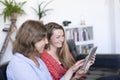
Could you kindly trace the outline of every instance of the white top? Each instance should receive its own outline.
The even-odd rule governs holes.
[[[38,61],[40,65],[40,67],[36,67],[35,63],[30,59],[26,57],[19,53],[18,53],[14,54],[14,55],[12,59],[9,63],[7,67],[7,80],[52,80],[52,78],[46,66],[42,60],[38,57],[35,58],[38,60]]]

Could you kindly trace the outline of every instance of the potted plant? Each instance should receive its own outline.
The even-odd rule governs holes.
[[[4,20],[6,23],[6,19],[10,18],[11,22],[10,27],[8,30],[8,32],[2,47],[1,50],[1,54],[4,54],[6,50],[9,40],[13,40],[11,38],[11,34],[12,34],[14,30],[15,32],[16,27],[15,22],[16,24],[17,16],[17,15],[21,15],[25,13],[25,12],[22,8],[22,7],[26,2],[27,1],[17,3],[15,0],[0,0],[0,4],[1,2],[4,6],[4,8],[1,14],[2,15],[4,16]]]
[[[1,14],[2,15],[4,16],[4,21],[6,22],[7,17],[8,18],[13,19],[17,19],[17,15],[21,15],[25,13],[26,12],[22,9],[23,5],[27,2],[26,1],[17,3],[15,0],[0,0],[0,4],[1,2],[4,6],[4,8]]]
[[[36,9],[32,7],[32,8],[37,14],[40,21],[42,17],[43,18],[45,16],[46,16],[48,11],[52,10],[54,9],[46,9],[47,5],[51,3],[53,1],[50,1],[46,3],[44,2],[46,1],[43,1],[39,4],[38,5],[37,9]]]

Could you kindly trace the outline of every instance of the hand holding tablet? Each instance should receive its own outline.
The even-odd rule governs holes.
[[[84,70],[86,70],[87,63],[91,60],[97,49],[97,46],[94,47],[90,49],[92,50],[90,50],[88,55],[85,59],[85,61],[82,68]]]

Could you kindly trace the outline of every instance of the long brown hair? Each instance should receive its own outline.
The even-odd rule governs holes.
[[[68,68],[70,68],[75,62],[75,61],[69,51],[68,46],[66,40],[67,39],[64,39],[63,46],[57,50],[57,54],[60,61],[60,62]],[[53,34],[53,31],[57,29],[59,29],[63,30],[64,34],[65,35],[65,32],[62,26],[54,22],[51,22],[45,25],[47,29],[47,34],[48,42],[51,42],[50,41],[50,39]],[[49,43],[47,44],[46,49],[50,49]],[[64,37],[65,37],[65,36],[64,36]]]
[[[28,57],[28,54],[31,53],[35,52],[36,50],[34,44],[35,46],[35,43],[41,40],[46,37],[47,37],[47,32],[45,26],[39,21],[31,20],[27,20],[29,21],[25,21],[21,26],[18,32],[17,31],[16,39],[13,45],[13,54],[17,52],[21,53],[22,54],[27,57]]]

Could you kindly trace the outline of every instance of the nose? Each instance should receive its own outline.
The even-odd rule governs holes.
[[[61,40],[62,43],[64,41],[64,37],[62,37]]]
[[[48,44],[48,40],[49,39],[45,38],[45,44]]]

